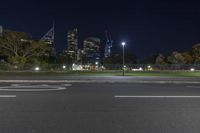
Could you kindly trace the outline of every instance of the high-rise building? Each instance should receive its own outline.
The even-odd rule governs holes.
[[[106,58],[111,56],[111,50],[113,42],[113,39],[112,41],[111,36],[108,32],[107,30],[106,33],[106,41],[105,50],[104,57]]]
[[[77,54],[76,60],[78,64],[82,64],[83,63],[83,59],[84,51],[80,49],[78,49]]]
[[[3,32],[3,28],[0,24],[0,36],[2,36]]]
[[[68,45],[68,51],[77,51],[78,49],[78,31],[79,30],[76,29],[68,31],[67,39]]]
[[[84,40],[84,52],[86,59],[87,63],[91,64],[95,64],[95,63],[100,61],[100,43],[101,43],[99,38],[94,37],[90,37]]]
[[[68,31],[67,38],[67,42],[68,46],[67,51],[68,55],[70,55],[70,57],[74,63],[76,60],[78,48],[78,30],[77,29],[73,29],[73,30]]]
[[[39,40],[43,42],[44,42],[50,45],[52,49],[51,53],[50,54],[50,55],[55,56],[56,56],[55,45],[55,40],[54,42],[55,36],[55,27],[53,22],[53,25],[51,29]]]

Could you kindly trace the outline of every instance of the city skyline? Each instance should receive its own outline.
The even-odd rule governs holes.
[[[87,0],[83,2],[78,0],[74,1],[63,1],[57,2],[53,1],[49,2],[41,1],[33,1],[27,2],[23,0],[18,1],[1,1],[2,6],[0,22],[6,28],[26,32],[37,38],[41,38],[50,28],[54,19],[55,21],[55,28],[56,36],[55,40],[57,50],[60,51],[67,46],[65,37],[67,30],[75,28],[79,29],[81,43],[87,36],[96,36],[102,39],[104,43],[106,39],[105,32],[107,29],[111,34],[114,41],[113,46],[119,52],[121,48],[120,44],[123,39],[127,42],[127,49],[139,57],[146,57],[152,54],[164,53],[169,53],[173,51],[183,51],[191,48],[193,44],[200,42],[200,36],[199,15],[200,11],[198,7],[199,3],[195,1],[188,4],[186,0],[180,1],[161,1],[155,0],[150,2],[146,0],[140,1],[124,2],[102,1],[97,3]]]
[[[199,133],[200,111],[200,39],[200,1],[194,0],[76,0],[0,0],[0,6],[0,114],[0,133]]]

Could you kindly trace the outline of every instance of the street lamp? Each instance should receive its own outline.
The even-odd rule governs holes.
[[[64,69],[66,69],[66,66],[64,65],[61,67]]]
[[[41,69],[39,67],[35,67],[35,71],[39,71]]]
[[[191,68],[190,71],[193,72],[196,70],[193,68]]]
[[[125,66],[124,68],[125,63],[124,54],[124,46],[127,44],[124,42],[122,42],[123,50],[123,68],[122,66],[123,72],[123,77],[124,75],[124,70]]]

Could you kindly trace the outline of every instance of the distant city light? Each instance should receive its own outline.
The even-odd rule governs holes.
[[[75,71],[79,71],[83,70],[83,66],[82,65],[78,65],[74,64],[72,66],[72,70]]]
[[[143,71],[143,68],[142,67],[138,68],[140,69],[136,68],[130,69],[133,71]]]
[[[195,71],[195,69],[193,68],[191,68],[190,71]]]
[[[66,66],[64,65],[61,67],[64,69],[66,69]]]
[[[100,62],[95,62],[96,65],[100,64],[98,63]]]
[[[39,67],[35,67],[35,71],[39,71],[41,69]]]
[[[147,68],[148,71],[152,71],[153,69],[151,65],[148,65]]]

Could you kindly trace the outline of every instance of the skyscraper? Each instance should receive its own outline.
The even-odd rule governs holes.
[[[55,36],[55,27],[53,22],[53,25],[51,29],[39,40],[42,41],[50,45],[52,49],[51,55],[54,56],[56,56],[55,45],[55,40],[54,42]]]
[[[67,51],[68,55],[70,55],[70,59],[71,58],[73,62],[76,62],[78,47],[78,29],[75,29],[68,31],[67,38],[67,42],[68,46]]]
[[[87,63],[94,64],[96,63],[94,62],[99,62],[100,60],[100,43],[101,43],[99,38],[94,37],[90,37],[84,40],[84,49],[83,49],[84,51]]]
[[[108,32],[107,30],[106,33],[106,43],[105,48],[104,57],[106,58],[111,56],[111,50],[113,42],[112,38],[111,40],[111,36]]]
[[[67,39],[68,45],[68,51],[73,51],[74,52],[78,50],[78,31],[79,30],[76,29],[68,31]]]

